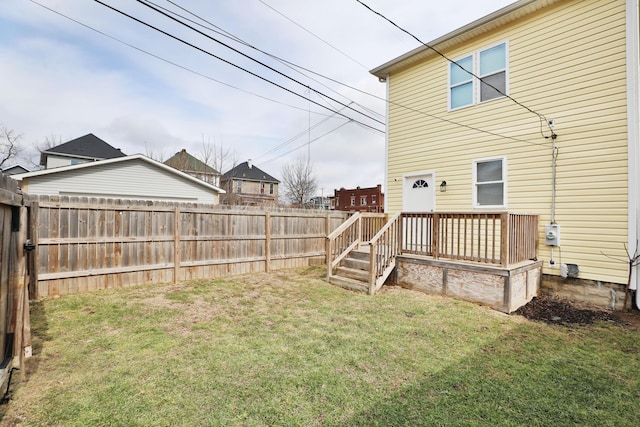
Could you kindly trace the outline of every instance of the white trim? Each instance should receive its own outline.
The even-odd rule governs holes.
[[[637,250],[637,243],[640,238],[640,64],[640,39],[639,33],[640,27],[639,6],[640,0],[626,0],[626,37],[627,67],[626,71],[627,79],[627,115],[628,149],[628,250],[632,254]],[[640,306],[640,267],[636,267],[632,279],[632,287],[636,287],[636,304]]]
[[[459,64],[459,62],[468,58],[471,58],[471,73],[475,74],[476,67],[475,62],[475,56],[476,52],[472,52],[456,59],[453,61],[454,63],[447,61],[447,83],[448,111],[454,111],[475,105],[476,104],[475,85],[475,78],[471,75],[469,75],[469,80],[455,85],[456,88],[465,84],[471,83],[471,92],[472,98],[470,103],[456,107],[452,107],[452,101],[451,96],[452,90],[454,86],[451,83],[451,72],[453,67],[459,67],[453,63]]]
[[[141,154],[127,156],[114,158],[60,167],[13,175],[11,177],[17,181],[21,181],[26,178],[63,173],[63,172],[112,164],[136,160],[141,160],[166,171],[179,176],[192,182],[206,187],[211,190],[216,191],[221,194],[226,193],[225,190],[189,175],[178,170],[163,163],[158,162]]]
[[[478,49],[459,57],[452,62],[447,62],[447,107],[449,112],[458,110],[476,105],[482,104],[503,98],[509,94],[509,79],[510,75],[509,68],[509,41],[505,39]],[[505,95],[493,98],[483,101],[481,99],[481,84],[480,79],[487,76],[480,76],[480,57],[481,53],[498,46],[505,44]],[[471,57],[471,68],[470,82],[472,86],[472,96],[471,103],[463,105],[453,108],[451,104],[451,96],[452,88],[464,85],[470,83],[467,81],[454,85],[451,84],[451,71],[455,64],[462,60]],[[496,74],[498,72],[486,75],[489,76]]]
[[[476,75],[480,78],[487,77],[480,75],[480,54],[485,51],[503,44],[505,45],[505,66],[504,70],[505,74],[505,95],[489,99],[485,101],[481,101],[481,85],[479,80],[477,83],[476,92],[475,97],[476,95],[477,104],[482,104],[503,98],[509,94],[509,87],[510,89],[509,81],[510,75],[509,68],[509,40],[503,40],[492,45],[486,47],[478,51],[476,57],[476,67],[477,71]],[[497,72],[487,75],[488,77],[497,73]]]
[[[491,157],[472,160],[472,209],[507,209],[508,205],[508,172],[507,156],[494,156],[496,157]],[[503,205],[478,205],[476,187],[477,189],[477,163],[484,162],[495,161],[499,159],[502,163],[502,173],[503,195]]]

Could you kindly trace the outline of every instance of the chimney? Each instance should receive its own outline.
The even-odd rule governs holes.
[[[252,167],[252,161],[250,158],[247,163],[248,164],[248,168],[251,169]]]

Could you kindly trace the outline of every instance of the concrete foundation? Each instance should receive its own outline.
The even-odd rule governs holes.
[[[575,278],[564,278],[559,276],[543,274],[542,278],[541,291],[548,294],[556,295],[570,299],[595,305],[604,308],[619,310],[623,309],[626,285],[606,282]]]

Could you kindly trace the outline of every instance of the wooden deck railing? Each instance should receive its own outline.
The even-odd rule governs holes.
[[[362,244],[371,240],[386,223],[386,214],[364,213],[357,212],[335,230],[327,236],[327,246],[326,250],[327,258],[327,279],[331,278],[333,270],[348,253]]]
[[[395,260],[400,251],[400,233],[401,225],[400,218],[401,214],[397,212],[380,230],[369,242],[370,248],[370,263],[369,294],[373,295],[382,285],[395,266]]]
[[[472,261],[505,266],[537,257],[538,241],[538,215],[518,214],[505,212],[459,213],[435,212],[433,213],[401,213],[401,249],[403,253],[459,260]]]

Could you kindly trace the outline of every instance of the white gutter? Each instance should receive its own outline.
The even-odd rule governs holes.
[[[626,41],[627,63],[627,118],[628,140],[628,249],[631,256],[639,250],[638,245],[640,238],[640,43],[639,39],[640,23],[640,0],[626,0]],[[636,266],[633,270],[630,288],[636,290],[635,304],[640,308],[640,266]]]

